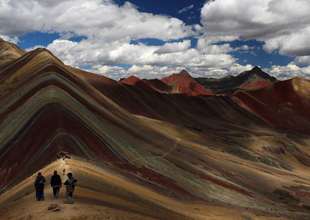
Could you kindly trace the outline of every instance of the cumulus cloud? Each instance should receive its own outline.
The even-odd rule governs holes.
[[[119,6],[108,0],[90,0],[86,1],[82,0],[50,1],[15,1],[1,0],[0,15],[1,27],[0,34],[8,36],[19,36],[31,31],[60,32],[73,32],[78,35],[89,36],[94,36],[98,38],[103,38],[110,40],[130,36],[133,38],[155,38],[164,40],[173,39],[178,39],[193,34],[192,27],[184,24],[181,20],[163,15],[156,15],[148,13],[140,13],[133,4],[126,2],[123,6]]]
[[[179,19],[163,15],[157,15],[139,12],[136,6],[128,2],[121,6],[117,5],[111,0],[88,0],[42,1],[36,0],[19,2],[15,1],[3,0],[0,9],[0,21],[3,25],[0,30],[0,34],[4,36],[20,36],[26,33],[34,31],[49,32],[57,32],[61,37],[48,44],[46,48],[52,52],[66,64],[74,67],[89,65],[93,66],[104,65],[126,64],[139,66],[150,65],[166,65],[172,68],[185,67],[198,67],[202,68],[217,67],[215,68],[227,67],[236,61],[231,55],[224,54],[225,50],[221,53],[211,54],[204,54],[200,51],[191,47],[191,40],[186,40],[171,43],[171,40],[176,41],[196,34],[202,32],[202,27],[198,25],[189,26]],[[147,38],[153,38],[162,40],[168,42],[161,46],[149,46],[143,43],[135,44],[131,44],[132,40],[144,39]],[[69,39],[74,36],[82,36],[85,38],[79,42],[75,42]],[[124,70],[113,67],[108,70],[121,72]],[[27,51],[41,47],[39,45],[27,49]],[[194,6],[190,6],[183,10],[190,10]]]
[[[189,73],[192,74],[190,75],[196,78],[202,77],[205,78],[218,78],[223,77],[229,74],[227,70],[222,68],[215,67],[211,67],[203,68],[196,67],[189,69],[193,72]]]
[[[201,25],[187,25],[179,19],[167,16],[140,12],[136,6],[128,2],[121,6],[117,5],[111,0],[30,0],[26,1],[2,0],[0,4],[0,35],[3,39],[18,44],[18,36],[34,31],[59,34],[61,38],[55,40],[45,47],[50,50],[66,64],[74,67],[89,65],[93,67],[91,70],[99,74],[118,77],[139,74],[143,79],[150,73],[150,78],[167,74],[178,72],[184,68],[190,70],[194,77],[220,77],[230,74],[237,74],[250,69],[252,65],[243,66],[237,63],[238,59],[230,54],[235,51],[254,53],[253,48],[246,45],[232,47],[230,42],[237,40],[255,39],[264,42],[263,49],[269,53],[278,52],[284,55],[297,56],[293,63],[283,67],[279,66],[272,66],[269,70],[276,76],[297,76],[307,75],[308,68],[301,68],[296,65],[310,65],[310,16],[309,12],[310,2],[306,0],[217,0],[206,3],[201,10]],[[134,44],[130,42],[149,38],[158,39],[164,41],[164,45],[160,46],[148,45],[142,43]],[[191,41],[187,39],[192,36],[198,39],[196,48],[191,48]],[[180,10],[179,14],[192,9],[195,5],[191,5]],[[76,42],[70,38],[83,35],[83,40]],[[128,69],[115,65],[126,64],[133,66]],[[36,49],[39,45],[26,50]],[[284,71],[283,75],[279,71]]]
[[[209,68],[213,67],[220,68],[227,68],[237,61],[231,54],[204,54],[194,48],[187,49],[190,45],[190,41],[186,40],[178,43],[168,43],[163,46],[149,46],[141,43],[139,44],[131,44],[127,42],[119,42],[117,41],[109,43],[101,42],[100,40],[88,38],[79,42],[75,42],[68,40],[63,40],[57,39],[45,47],[62,60],[65,64],[73,66],[82,66],[89,65],[93,66],[100,65],[114,65],[118,64],[141,65],[162,65],[174,67],[179,67],[194,68],[192,67]],[[30,48],[27,50],[34,49],[36,48]]]
[[[16,44],[19,42],[20,42],[17,36],[13,37],[6,36],[4,35],[0,35],[0,39],[1,38],[6,41]]]
[[[220,45],[210,44],[210,43],[207,39],[203,38],[202,38],[198,40],[196,48],[203,53],[214,54],[223,54],[227,53],[234,50],[233,49],[228,43]]]
[[[209,39],[205,38],[199,38],[197,44],[197,49],[203,53],[214,54],[224,54],[235,51],[241,51],[243,52],[247,51],[247,52],[251,49],[255,49],[252,47],[247,46],[249,45],[243,45],[238,47],[232,48],[230,44],[229,43],[219,44],[212,44]]]
[[[279,49],[279,53],[284,55],[301,56],[310,55],[310,43],[309,39],[310,33],[309,29],[310,23],[310,1],[304,0],[258,0],[254,1],[250,0],[218,0],[212,1],[205,4],[201,11],[201,21],[204,26],[205,35],[213,37],[222,37],[234,35],[245,39],[254,39],[265,42],[264,50],[268,52],[272,52]]]
[[[97,65],[92,68],[91,71],[98,74],[103,75],[107,77],[115,80],[119,80],[122,78],[127,78],[132,75],[133,75],[141,79],[152,79],[156,78],[160,79],[171,75],[175,73],[178,73],[185,69],[184,67],[172,67],[164,66],[164,67],[149,65],[134,65],[127,69],[124,68],[119,66]]]
[[[98,65],[92,68],[91,71],[97,74],[102,75],[115,80],[119,80],[122,78],[127,78],[133,75],[141,79],[161,79],[165,77],[169,76],[175,73],[178,73],[187,68],[183,67],[173,67],[165,66],[143,65],[134,65],[127,69],[118,66]],[[208,68],[192,67],[189,71],[188,69],[190,75],[195,78],[204,77],[213,78],[223,77],[230,73],[226,70],[221,68]]]
[[[295,77],[300,77],[310,79],[310,66],[306,67],[302,67],[304,68],[298,66],[293,63],[291,63],[286,66],[273,65],[271,68],[262,69],[266,72],[280,80],[284,80],[289,79]]]
[[[171,53],[175,52],[184,51],[188,49],[191,45],[191,41],[189,40],[184,40],[183,42],[179,42],[169,43],[164,44],[161,48],[155,51],[155,53],[161,54],[162,53]]]
[[[245,66],[235,63],[234,65],[229,68],[229,73],[232,75],[237,75],[245,71],[248,71],[254,68],[255,67],[250,64],[245,65]]]

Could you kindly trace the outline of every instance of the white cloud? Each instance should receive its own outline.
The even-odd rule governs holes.
[[[254,68],[251,64],[247,64],[246,66],[243,66],[239,64],[235,63],[234,65],[229,68],[229,73],[232,75],[237,75],[245,71],[248,71]]]
[[[225,54],[234,51],[240,51],[244,52],[254,48],[255,47],[250,47],[247,45],[243,45],[239,47],[233,48],[231,47],[229,43],[219,44],[212,44],[212,40],[211,42],[210,39],[206,38],[199,38],[197,44],[197,49],[203,53],[212,54]]]
[[[233,48],[229,42],[237,40],[254,39],[265,42],[263,49],[270,53],[276,51],[285,55],[298,56],[293,63],[285,67],[275,66],[269,69],[274,74],[280,76],[286,75],[290,76],[307,74],[308,68],[300,68],[296,65],[310,65],[310,16],[308,12],[310,8],[310,2],[305,0],[222,0],[210,1],[201,9],[201,22],[203,26],[198,24],[191,26],[187,25],[179,19],[167,16],[139,12],[136,6],[128,2],[120,7],[111,0],[30,0],[26,1],[2,0],[0,8],[0,35],[3,39],[15,43],[19,42],[17,36],[33,31],[50,32],[56,32],[60,34],[60,38],[50,43],[46,48],[50,50],[66,64],[74,66],[82,66],[89,65],[93,66],[93,71],[110,76],[124,77],[136,73],[145,78],[149,73],[152,79],[157,73],[162,75],[178,72],[185,67],[196,77],[221,77],[230,73],[237,74],[252,67],[251,65],[242,66],[236,63],[238,59],[229,54],[231,51],[250,52],[253,48],[246,45]],[[137,40],[143,38],[153,38],[162,40],[166,43],[162,46],[149,46],[143,43],[131,44],[131,40]],[[194,35],[198,38],[197,48],[191,48],[191,40],[182,40]],[[84,36],[83,40],[77,43],[69,39],[74,36]],[[134,65],[128,69],[114,65],[123,64]],[[194,7],[192,5],[179,11],[181,13]],[[227,43],[217,45],[217,43],[223,41]],[[36,46],[27,50],[38,48]]]
[[[195,67],[190,69],[191,71],[191,76],[197,78],[201,77],[208,78],[218,78],[226,76],[228,73],[229,72],[225,69],[215,67],[205,68],[204,68]]]
[[[187,11],[195,7],[193,6],[195,5],[191,5],[187,7],[185,7],[182,9],[178,11],[178,13],[182,13]]]
[[[165,44],[157,50],[154,52],[159,54],[164,53],[170,53],[184,51],[188,49],[191,45],[191,41],[189,40],[185,40],[182,42],[167,43]]]
[[[61,32],[72,32],[78,35],[90,37],[92,36],[109,41],[113,41],[117,39],[127,38],[129,35],[132,39],[147,38],[155,38],[164,40],[173,39],[177,39],[188,36],[193,34],[192,27],[186,25],[179,19],[162,15],[156,15],[148,13],[142,13],[137,10],[135,6],[128,2],[120,7],[111,1],[93,0],[83,1],[85,0],[76,0],[56,1],[52,3],[52,1],[16,1],[2,0],[0,10],[0,19],[1,25],[0,34],[8,36],[22,35],[28,32],[35,31],[43,31],[48,32],[52,31]]]
[[[19,37],[14,36],[16,37],[11,37],[3,35],[0,35],[0,39],[1,38],[6,41],[16,44],[19,42],[20,42],[18,38]]]
[[[97,65],[92,68],[91,71],[100,75],[103,75],[107,77],[115,80],[119,80],[122,78],[127,78],[133,75],[141,79],[161,79],[165,77],[169,76],[175,73],[178,73],[187,68],[183,67],[154,66],[152,65],[134,65],[127,69],[117,66]],[[227,75],[228,71],[224,69],[220,68],[206,68],[194,67],[188,70],[190,75],[195,78],[203,77],[214,78],[223,77]]]
[[[310,44],[309,40],[310,36],[310,27],[308,27],[296,32],[298,33],[291,34],[287,36],[282,40],[279,48],[280,50],[280,54],[289,55],[303,56],[310,55]]]
[[[271,68],[262,69],[266,72],[280,80],[281,80],[289,79],[295,77],[300,77],[310,79],[310,66],[306,67],[302,67],[304,68],[298,66],[293,63],[291,63],[286,66],[273,65]]]
[[[199,38],[199,40],[204,40],[204,44],[208,45],[224,41],[225,42],[231,42],[237,40],[241,39],[240,38],[239,36],[235,35],[218,36],[214,36],[204,35],[204,36]],[[202,33],[204,33],[204,31],[202,26],[201,29],[198,30]]]
[[[204,29],[199,25],[189,26],[179,19],[163,15],[157,15],[139,12],[135,6],[127,1],[122,7],[109,0],[90,0],[86,1],[82,0],[48,1],[40,1],[36,0],[19,2],[15,1],[3,0],[0,9],[0,20],[2,25],[0,30],[0,34],[7,36],[22,35],[28,32],[36,31],[47,32],[56,32],[60,34],[60,39],[55,40],[45,47],[56,55],[66,64],[78,67],[88,65],[94,66],[103,65],[125,64],[141,66],[150,65],[154,66],[159,65],[166,65],[170,68],[177,68],[181,67],[194,68],[227,68],[237,60],[230,55],[226,54],[228,45],[220,46],[216,46],[208,51],[202,52],[191,47],[191,40],[184,40],[180,42],[169,42],[169,41],[183,39],[201,32]],[[142,43],[137,45],[131,44],[131,40],[137,40],[142,38],[153,38],[168,41],[162,46],[149,46]],[[79,42],[75,42],[69,39],[74,36],[83,36],[83,40]],[[113,70],[121,72],[123,70],[116,68],[109,68],[110,73]],[[39,45],[26,50],[36,49]],[[186,9],[190,9],[194,6],[190,6]]]
[[[241,45],[243,46],[236,48],[239,50],[247,50],[252,49],[247,45]]]
[[[119,80],[122,78],[127,78],[128,76],[127,70],[125,68],[117,66],[101,65],[95,65],[97,66],[93,66],[90,70],[85,70],[90,72],[95,73],[99,75],[102,75],[115,80]]]
[[[203,53],[214,54],[223,54],[227,53],[234,50],[230,46],[230,44],[226,43],[227,44],[217,45],[213,44],[209,44],[208,40],[204,38],[202,38],[198,40],[196,48]]]
[[[107,77],[115,80],[119,80],[122,78],[127,78],[132,75],[134,75],[139,78],[142,79],[153,79],[157,78],[159,79],[172,75],[172,74],[181,72],[181,71],[186,68],[182,67],[170,67],[164,66],[164,67],[148,65],[134,65],[128,69],[126,69],[122,67],[117,66],[97,65],[92,68],[91,71],[100,75],[103,75]]]
[[[279,53],[284,55],[301,56],[310,55],[310,41],[308,40],[310,36],[310,32],[309,28],[310,24],[310,1],[306,0],[258,0],[254,1],[250,0],[218,0],[212,1],[205,4],[201,11],[201,21],[204,26],[205,36],[213,38],[231,36],[233,34],[244,39],[255,39],[265,42],[264,51],[271,52],[279,49]]]
[[[89,65],[93,66],[100,65],[125,64],[134,65],[164,65],[174,67],[186,67],[191,68],[195,67],[206,68],[227,68],[237,61],[233,56],[227,54],[202,54],[199,50],[192,48],[187,49],[190,44],[190,40],[186,40],[178,43],[168,43],[161,47],[159,46],[148,46],[141,43],[137,45],[126,42],[119,42],[117,41],[109,43],[103,42],[94,38],[93,39],[89,38],[79,42],[75,42],[68,40],[55,40],[50,44],[46,48],[62,60],[66,65],[79,66]]]

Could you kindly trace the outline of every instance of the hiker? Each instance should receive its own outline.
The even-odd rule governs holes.
[[[50,182],[52,188],[53,186],[53,194],[56,199],[58,199],[59,191],[62,186],[62,182],[60,176],[58,175],[56,169],[54,172],[54,175],[52,176]]]
[[[37,201],[41,201],[41,198],[43,202],[44,200],[44,182],[46,182],[45,177],[41,175],[41,172],[38,172],[38,175],[35,180],[34,185],[36,189],[36,197]]]
[[[67,176],[68,176],[68,180],[63,184],[66,185],[66,196],[71,204],[73,204],[74,200],[72,197],[73,197],[73,194],[74,190],[77,180],[73,177],[72,173],[68,173]]]

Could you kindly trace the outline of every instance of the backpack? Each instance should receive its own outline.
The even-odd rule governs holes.
[[[71,180],[71,188],[74,189],[76,185],[77,180],[74,178],[72,179]]]
[[[38,177],[38,181],[37,182],[36,187],[43,187],[44,186],[44,182],[43,177]]]
[[[39,178],[38,184],[41,185],[45,184],[44,183],[43,178]]]

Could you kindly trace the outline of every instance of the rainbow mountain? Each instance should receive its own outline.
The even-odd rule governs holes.
[[[43,212],[52,219],[75,206],[78,211],[72,212],[63,219],[74,219],[85,216],[91,219],[104,219],[108,212],[123,218],[148,219],[310,219],[310,131],[308,126],[310,122],[309,81],[300,77],[284,81],[254,77],[250,80],[242,74],[244,83],[234,83],[239,87],[219,95],[215,90],[224,91],[222,87],[210,85],[211,79],[206,86],[185,72],[160,80],[124,79],[120,82],[98,75],[67,66],[49,51],[41,48],[26,52],[1,40],[2,53],[15,55],[4,56],[0,65],[0,180],[0,218],[25,218],[39,219]],[[48,202],[35,203],[33,181],[40,170],[48,181],[54,170],[63,171],[74,173],[78,181],[75,193],[76,202],[73,206],[62,199],[57,201],[62,210],[58,213],[47,213]],[[46,183],[46,195],[52,192]],[[257,84],[250,82],[254,80],[266,82]],[[36,211],[29,208],[38,203]],[[67,155],[65,160],[60,159],[59,155]]]

